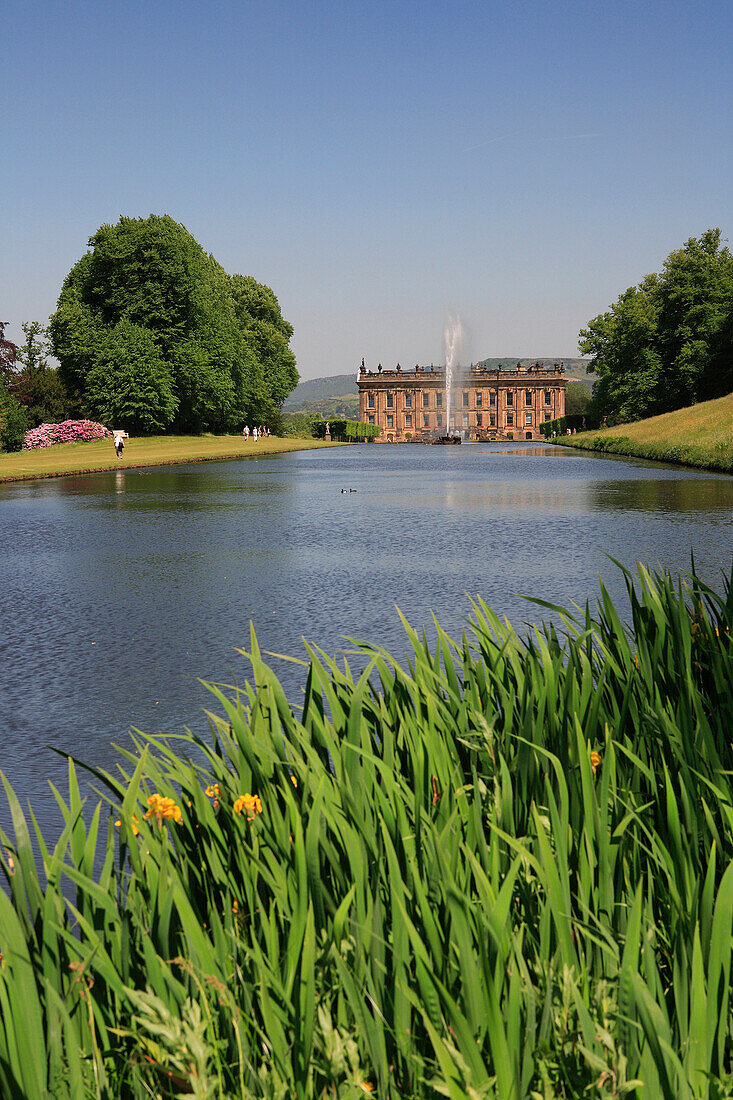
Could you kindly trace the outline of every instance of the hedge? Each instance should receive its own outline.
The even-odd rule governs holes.
[[[325,438],[326,423],[330,426],[331,439],[342,441],[359,441],[376,439],[380,433],[379,426],[364,422],[339,418],[318,422],[313,426],[317,438]]]

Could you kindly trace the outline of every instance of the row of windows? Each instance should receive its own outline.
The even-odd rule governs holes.
[[[477,390],[475,394],[475,407],[483,407],[483,391]],[[412,408],[413,394],[405,391],[404,396],[405,408]],[[533,403],[533,390],[525,390],[525,405],[530,407]],[[386,406],[388,410],[394,408],[394,394],[387,392],[386,397]],[[514,405],[514,392],[509,389],[506,393],[506,404],[510,407]],[[462,407],[469,407],[470,391],[462,391]],[[422,404],[425,409],[430,405],[430,392],[422,392]],[[375,409],[375,394],[371,391],[368,395],[368,409]],[[489,394],[489,406],[495,406],[497,401],[497,392],[492,390]],[[443,394],[439,390],[436,394],[436,408],[443,408]],[[552,391],[544,391],[544,405],[552,405]]]
[[[506,412],[506,427],[514,427],[514,412]],[[405,429],[413,429],[413,414],[405,414]],[[533,426],[533,413],[524,413],[524,426]],[[489,413],[487,426],[496,427],[496,413]],[[394,414],[386,414],[387,428],[394,428]],[[440,428],[444,425],[442,414],[438,413],[435,418],[435,427]],[[430,414],[423,414],[422,421],[425,428],[430,427]],[[483,427],[483,417],[481,413],[476,413],[476,427]],[[462,427],[469,427],[469,418],[467,413],[462,415]],[[368,421],[371,425],[375,423],[375,415],[369,415]],[[551,414],[545,414],[544,419],[547,423],[551,418]]]

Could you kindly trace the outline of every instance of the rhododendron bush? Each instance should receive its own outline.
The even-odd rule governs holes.
[[[23,449],[33,449],[49,447],[55,444],[96,440],[108,437],[112,434],[103,424],[86,419],[79,420],[69,420],[56,424],[42,424],[38,427],[28,431],[24,438]]]

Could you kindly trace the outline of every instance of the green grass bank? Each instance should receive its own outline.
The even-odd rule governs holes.
[[[150,1098],[348,1100],[364,1097],[470,1100],[576,1100],[583,1096],[675,1100],[731,1097],[733,900],[733,591],[641,572],[627,577],[630,606],[616,608],[602,589],[596,612],[562,612],[563,628],[546,625],[521,638],[481,602],[464,637],[454,640],[440,631],[434,645],[406,627],[408,655],[400,661],[382,649],[359,645],[361,674],[309,647],[301,706],[293,708],[251,637],[251,681],[240,690],[213,685],[210,737],[137,737],[136,752],[120,752],[119,772],[93,772],[99,796],[84,808],[73,764],[61,806],[66,828],[51,848],[6,783],[13,831],[0,841],[0,1095],[25,1100],[141,1100]]]
[[[126,442],[123,456],[117,460],[111,438],[107,440],[56,445],[49,448],[0,455],[0,483],[4,482],[87,473],[108,470],[254,457],[307,449],[339,445],[316,440],[294,439],[270,437],[256,442],[251,438],[247,441],[241,435],[221,436],[208,435],[204,436],[166,436],[134,438]]]
[[[594,451],[644,458],[729,473],[733,473],[733,393],[727,396],[637,422],[570,436],[562,436],[550,441],[559,445]]]

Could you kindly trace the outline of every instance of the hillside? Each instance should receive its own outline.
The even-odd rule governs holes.
[[[284,407],[285,411],[294,411],[301,410],[304,403],[318,402],[330,398],[357,395],[356,370],[350,373],[301,381],[289,395],[285,402]]]
[[[323,412],[332,415],[352,415],[356,407],[353,402],[346,402],[330,404],[332,399],[356,397],[357,393],[356,370],[350,373],[307,380],[300,382],[287,398],[284,405],[284,411]],[[586,374],[586,359],[564,359],[567,379],[591,386],[596,376]],[[494,368],[514,368],[518,360],[524,364],[537,361],[543,364],[553,364],[556,360],[552,358],[543,358],[536,360],[510,358],[488,358],[479,363]],[[330,402],[325,407],[322,402]]]
[[[556,444],[594,451],[632,456],[733,473],[733,394],[644,420],[568,437],[563,435],[552,442]]]

